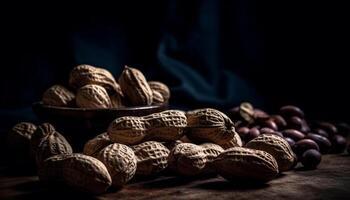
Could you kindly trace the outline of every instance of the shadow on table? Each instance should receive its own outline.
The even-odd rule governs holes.
[[[287,176],[285,175],[287,174],[281,173],[280,173],[274,178],[276,179],[280,179]]]
[[[154,189],[155,188],[159,189],[174,188],[176,187],[181,188],[181,187],[186,188],[197,188],[213,190],[248,190],[259,189],[264,188],[270,186],[266,183],[248,182],[239,181],[235,182],[229,181],[217,176],[209,175],[205,176],[201,175],[202,176],[188,177],[175,176],[167,177],[162,177],[155,180],[151,180],[147,182],[143,182],[142,185],[143,188],[150,188]],[[286,176],[283,173],[280,177]]]
[[[228,191],[232,191],[236,190],[239,191],[254,190],[266,188],[270,185],[266,183],[248,182],[243,182],[239,181],[235,182],[229,181],[223,179],[221,180],[215,180],[208,182],[200,183],[193,186],[192,188],[198,188],[208,190]]]
[[[318,168],[309,168],[302,166],[299,167],[294,169],[294,171],[312,171]]]
[[[15,177],[32,176],[36,176],[36,169],[30,165],[28,164],[24,165],[20,165],[22,166],[17,165],[7,166],[1,166],[0,169],[0,175],[5,175],[9,177]]]
[[[49,199],[51,200],[74,199],[94,200],[98,198],[97,197],[93,195],[74,190],[69,188],[62,185],[54,185],[56,184],[46,185],[44,184],[39,181],[30,181],[32,182],[28,182],[20,184],[16,186],[15,187],[16,193],[15,198],[6,198],[9,199],[26,199],[31,200],[36,199],[34,200]]]
[[[160,189],[165,188],[171,188],[176,187],[187,186],[193,183],[193,182],[206,180],[211,178],[215,178],[217,176],[211,175],[203,175],[199,176],[190,177],[180,176],[165,176],[155,179],[149,179],[149,181],[147,182],[142,183],[142,186],[145,188],[156,188]]]

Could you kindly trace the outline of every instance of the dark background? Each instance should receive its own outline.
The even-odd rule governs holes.
[[[248,101],[271,112],[275,112],[283,104],[294,104],[303,108],[309,118],[349,121],[348,73],[346,72],[349,65],[347,39],[349,35],[348,7],[334,2],[305,2],[225,1],[205,0],[201,1],[129,1],[125,3],[80,5],[76,6],[27,7],[26,5],[5,7],[1,15],[1,50],[2,54],[0,88],[0,116],[2,120],[2,130],[21,120],[36,120],[31,110],[31,104],[41,99],[42,93],[53,84],[66,84],[69,72],[74,66],[84,63],[108,68],[117,77],[125,64],[141,69],[149,80],[160,80],[169,85],[172,91],[171,103],[174,107],[188,109],[199,107],[213,107],[224,110],[237,105],[242,101]]]

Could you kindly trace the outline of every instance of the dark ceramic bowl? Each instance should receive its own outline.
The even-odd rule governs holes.
[[[119,117],[126,116],[142,116],[166,110],[169,106],[166,104],[162,105],[158,105],[135,107],[114,108],[106,109],[97,109],[75,108],[51,106],[45,105],[41,102],[34,103],[32,108],[34,112],[42,122],[48,122],[54,125],[56,129],[66,137],[69,142],[73,143],[77,150],[81,150],[85,142],[89,139],[101,133],[106,132],[109,124],[115,119]]]

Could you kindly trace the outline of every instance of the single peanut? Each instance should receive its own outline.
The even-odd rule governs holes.
[[[119,83],[122,91],[133,106],[151,105],[152,104],[153,94],[152,90],[148,84],[146,79],[142,72],[137,69],[126,66],[125,67],[119,79]]]
[[[111,99],[110,98],[106,90],[102,86],[90,84],[91,85],[86,85],[80,88],[77,93],[76,99],[76,103],[78,107],[83,108],[108,108],[112,107]]]
[[[215,159],[213,163],[218,173],[223,177],[228,180],[240,182],[240,181],[245,182],[253,181],[256,182],[267,182],[275,178],[278,173],[278,166],[276,161],[274,157],[270,154],[264,151],[251,149],[240,147],[235,147],[227,149],[223,152]]]
[[[239,109],[240,116],[246,121],[250,123],[253,123],[254,121],[254,110],[253,106],[249,103],[248,102],[244,102],[240,104]]]
[[[188,128],[187,132],[187,137],[192,141],[196,143],[211,142],[218,144],[224,148],[228,148],[236,146],[242,146],[242,141],[238,134],[235,130],[233,122],[223,113],[217,110],[209,108],[199,109],[187,112],[186,114],[187,118]]]
[[[112,178],[112,185],[117,188],[119,188],[126,184],[130,180],[132,179],[136,171],[137,167],[137,163],[135,155],[132,149],[128,146],[121,144],[115,143],[107,146],[103,149],[99,153],[97,158],[103,163],[104,163],[108,170]]]
[[[54,126],[49,123],[44,123],[37,127],[37,128],[33,134],[32,135],[30,142],[30,149],[32,157],[35,158],[36,156],[36,152],[42,139],[43,138],[47,136],[49,134],[56,132]]]
[[[152,104],[155,105],[163,104],[165,101],[161,93],[155,90],[152,90],[153,93],[153,97]]]
[[[73,152],[72,147],[62,135],[56,131],[49,133],[44,137],[40,140],[39,144],[36,151],[36,163],[39,169],[44,161],[44,160],[52,156],[62,154],[72,154]]]
[[[169,164],[169,168],[181,175],[188,176],[192,176],[200,174],[212,172],[213,171],[212,162],[220,153],[224,151],[219,145],[214,144],[210,143],[206,143],[201,145],[197,145],[190,143],[180,143],[173,148],[170,153],[168,160]]]
[[[45,181],[62,182],[67,185],[78,190],[94,194],[99,194],[104,192],[110,187],[112,182],[111,177],[108,172],[104,164],[98,160],[92,157],[81,154],[72,154],[68,155],[63,154],[55,156],[49,158],[44,161],[43,166],[38,172],[40,180]]]
[[[150,87],[153,91],[157,91],[158,92],[162,95],[164,102],[167,102],[169,100],[170,96],[170,91],[167,85],[161,82],[157,81],[149,81],[148,83]]]
[[[83,152],[86,155],[88,155],[96,158],[98,154],[102,149],[111,144],[112,144],[112,142],[109,137],[109,136],[106,132],[97,136],[90,140],[84,145]]]
[[[108,133],[110,138],[113,142],[125,144],[130,145],[138,144],[144,141],[150,140],[165,141],[173,141],[178,139],[182,137],[183,131],[187,124],[186,117],[184,112],[176,110],[169,110],[158,113],[154,113],[146,116],[140,117],[129,116],[123,117],[118,118],[111,123],[108,128]]]
[[[122,94],[120,87],[115,80],[113,76],[110,72],[105,69],[96,67],[90,65],[82,64],[84,65],[79,65],[74,68],[70,73],[69,80],[70,85],[74,88],[78,89],[86,85],[91,84],[99,85],[103,87],[108,91],[111,91],[112,93],[116,92]]]
[[[135,154],[137,162],[137,167],[136,174],[145,176],[149,175],[153,175],[158,173],[164,170],[168,165],[168,161],[169,149],[162,144],[162,143],[154,141],[148,141],[131,147],[133,150]]]
[[[33,124],[28,122],[23,122],[16,124],[9,132],[7,136],[7,146],[9,151],[11,155],[9,157],[14,164],[19,164],[26,163],[31,160],[30,159],[30,141],[33,134],[36,130],[37,129],[36,125]]]
[[[58,106],[64,107],[66,106],[70,106],[74,105],[75,101],[75,95],[70,91],[63,86],[59,85],[54,85],[45,91],[43,95],[42,100],[45,105]]]
[[[263,134],[252,140],[246,144],[247,149],[248,148],[255,149],[265,151],[270,154],[276,159],[278,166],[279,172],[287,171],[288,170],[294,165],[296,161],[296,157],[288,143],[284,138],[275,135],[269,134]]]

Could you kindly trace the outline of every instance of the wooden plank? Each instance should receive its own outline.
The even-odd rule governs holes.
[[[71,198],[84,199],[140,199],[144,200],[149,199],[199,199],[203,200],[210,199],[233,199],[237,200],[246,199],[297,199],[301,200],[305,199],[349,199],[350,193],[350,155],[325,155],[320,165],[317,170],[306,171],[300,168],[285,173],[276,179],[264,185],[256,186],[245,186],[238,184],[229,182],[220,177],[207,177],[192,179],[188,179],[181,177],[167,176],[163,176],[150,180],[141,180],[130,183],[120,191],[110,191],[105,194],[93,197],[61,188],[50,189],[39,182],[37,176],[20,176],[8,175],[2,168],[0,178],[0,200],[17,199],[33,199],[37,200],[44,199],[59,199],[61,200]]]

